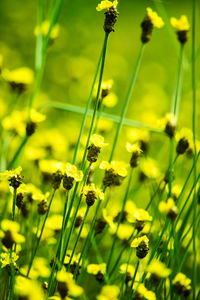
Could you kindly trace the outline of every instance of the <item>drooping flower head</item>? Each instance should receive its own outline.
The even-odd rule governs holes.
[[[188,16],[183,15],[179,18],[181,19],[177,19],[173,17],[170,20],[171,24],[176,30],[178,39],[181,44],[184,44],[188,39],[188,35],[190,27],[187,17]]]
[[[168,198],[168,200],[166,202],[162,201],[159,203],[159,208],[160,212],[165,214],[172,220],[173,220],[177,217],[178,213],[178,209],[176,205],[175,204],[174,200],[172,198]]]
[[[153,260],[149,265],[147,268],[147,271],[152,274],[153,278],[153,281],[158,284],[162,278],[166,278],[171,274],[171,270],[165,266],[165,264],[158,260]]]
[[[175,277],[173,281],[173,283],[175,290],[177,294],[182,295],[185,297],[188,297],[191,291],[191,281],[186,275],[182,273],[178,273]]]
[[[79,297],[82,295],[83,291],[82,287],[78,286],[75,282],[72,274],[64,271],[64,269],[63,269],[57,273],[58,288],[57,286],[57,288],[60,295],[63,300],[66,296]]]
[[[118,286],[114,285],[105,285],[101,290],[100,294],[97,296],[97,300],[118,300],[118,296],[120,292],[120,290]]]
[[[4,219],[1,223],[1,228],[0,235],[2,239],[2,243],[6,248],[11,249],[14,243],[23,243],[25,240],[24,236],[19,233],[20,229],[20,225],[17,222],[9,220]]]
[[[151,8],[147,8],[147,14],[141,24],[142,30],[141,40],[144,44],[150,41],[152,33],[154,27],[160,28],[163,27],[164,23],[161,17],[159,17],[157,13],[152,10]]]

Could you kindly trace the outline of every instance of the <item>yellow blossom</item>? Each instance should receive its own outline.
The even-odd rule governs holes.
[[[65,167],[65,169],[64,173],[69,177],[75,178],[73,179],[76,181],[81,181],[83,177],[83,173],[82,171],[77,169],[76,166],[69,163],[67,163]]]
[[[106,272],[106,263],[102,263],[100,264],[89,264],[87,267],[87,272],[90,274],[96,275],[100,272],[101,274],[105,274]]]
[[[22,67],[11,71],[7,69],[4,69],[2,73],[2,77],[7,81],[10,83],[21,84],[26,85],[24,86],[32,84],[34,79],[34,74],[32,70],[26,67]]]
[[[113,173],[120,175],[118,176],[126,177],[127,175],[127,169],[128,165],[125,163],[121,161],[112,161],[111,163],[105,162],[107,161],[102,161],[102,163],[100,165],[100,169],[109,170],[111,169],[115,172]]]
[[[103,98],[103,103],[106,107],[110,107],[110,108],[114,107],[117,103],[118,99],[116,95],[117,94],[111,93],[108,94],[108,95]]]
[[[161,17],[159,17],[157,13],[152,10],[151,8],[147,8],[147,14],[149,18],[150,18],[152,23],[155,27],[160,28],[164,26],[164,23]]]
[[[39,300],[44,299],[44,294],[42,288],[40,284],[34,280],[31,280],[27,278],[21,276],[17,276],[16,279],[15,287],[15,291],[18,296],[20,296],[20,298],[32,300]]]
[[[3,268],[8,265],[13,264],[18,260],[19,256],[14,252],[13,251],[11,255],[10,252],[3,252],[0,254],[0,258],[1,268]]]
[[[59,161],[53,160],[49,160],[43,159],[45,160],[40,160],[39,163],[39,167],[41,171],[41,172],[46,173],[50,173],[50,174],[55,172],[59,170],[62,172],[64,172],[65,167],[64,163],[63,163]]]
[[[111,7],[115,7],[115,9],[118,4],[118,0],[114,0],[113,2],[108,0],[103,0],[105,1],[101,1],[100,5],[99,3],[98,6],[96,8],[97,11],[100,11],[105,9],[109,10]]]
[[[0,173],[0,180],[6,179],[7,180],[12,177],[16,177],[20,175],[22,170],[22,169],[20,166],[15,169],[13,170],[7,170],[2,173]]]
[[[100,135],[94,134],[93,134],[90,139],[90,143],[94,145],[96,147],[100,148],[107,145],[107,144],[104,143],[104,137]]]
[[[57,273],[57,278],[58,282],[60,282],[66,284],[66,289],[69,296],[78,297],[83,293],[83,288],[77,285],[76,284],[71,273],[65,272],[63,269]]]
[[[169,211],[175,211],[173,212],[178,213],[178,209],[175,204],[174,200],[172,198],[168,198],[167,202],[161,201],[159,204],[159,209],[161,213],[165,213],[167,214],[171,212]]]
[[[138,145],[137,144],[133,144],[127,143],[126,146],[127,151],[131,153],[136,152],[140,154],[142,151]]]
[[[132,241],[131,246],[132,247],[136,248],[137,247],[141,244],[139,243],[145,242],[147,245],[149,242],[149,240],[147,236],[145,235],[141,236],[143,237],[136,238]]]
[[[153,260],[147,268],[147,271],[159,278],[164,278],[168,277],[171,273],[171,270],[167,268],[166,267],[163,263],[158,260]]]
[[[101,293],[97,296],[97,300],[118,300],[118,296],[120,291],[119,287],[114,285],[106,285],[108,286],[103,286],[102,290],[101,288]]]
[[[191,28],[190,27],[187,16],[183,15],[179,18],[181,19],[177,19],[173,17],[170,20],[172,26],[179,31],[187,31]]]
[[[133,286],[133,290],[137,289],[137,296],[138,294],[139,298],[143,298],[147,300],[156,300],[156,296],[154,292],[148,290],[144,285],[145,284],[140,283],[138,287],[138,283],[135,282]]]
[[[104,194],[100,188],[94,186],[96,185],[93,182],[92,184],[84,186],[83,191],[84,192],[82,192],[84,196],[87,196],[88,192],[92,192],[94,193],[96,198],[100,197],[99,198],[100,200],[104,200]]]

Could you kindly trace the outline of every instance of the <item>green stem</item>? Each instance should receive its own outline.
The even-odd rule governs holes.
[[[138,259],[137,263],[133,277],[130,285],[130,292],[132,295],[132,291],[133,285],[134,284],[137,273],[139,266],[140,262]],[[127,299],[131,299],[131,296],[130,297]]]
[[[75,150],[73,160],[73,164],[77,163],[76,162],[77,157],[80,145],[81,140],[83,133],[85,125],[89,110],[89,108],[91,104],[92,99],[95,85],[99,71],[102,57],[103,49],[100,55],[96,71],[93,81],[90,93],[89,98],[86,105],[83,118],[79,135]]]
[[[126,114],[129,104],[132,94],[133,90],[136,80],[140,66],[144,49],[144,44],[142,44],[137,60],[135,68],[132,76],[130,85],[129,87],[127,96],[125,100],[118,125],[114,140],[110,156],[109,161],[109,162],[112,160],[116,146],[120,132],[123,122],[123,120]]]
[[[13,157],[11,161],[8,165],[8,169],[12,169],[15,165],[15,164],[23,149],[28,139],[28,137],[27,136],[23,136],[25,137],[23,138],[19,147]]]
[[[81,233],[84,225],[85,223],[85,221],[89,211],[89,207],[88,205],[82,222],[82,223],[77,236],[72,252],[70,258],[67,268],[67,271],[69,271],[70,265],[72,261],[77,245],[80,238]]]
[[[92,133],[95,120],[98,106],[100,94],[101,89],[101,85],[103,77],[104,69],[106,54],[108,40],[109,34],[107,33],[105,33],[104,44],[103,43],[102,58],[100,72],[98,86],[97,95],[96,97],[94,109],[91,122],[90,127],[86,144],[83,156],[81,165],[81,169],[83,168],[88,147],[90,139]]]
[[[12,219],[14,222],[15,218],[15,212],[16,204],[17,190],[18,189],[14,188],[13,196],[13,200],[12,213]]]
[[[54,190],[50,199],[50,200],[47,212],[46,213],[42,226],[39,237],[38,236],[36,246],[32,255],[30,263],[28,269],[26,277],[28,277],[33,263],[34,259],[35,256],[40,242],[41,240],[42,235],[45,227],[46,221],[48,217],[50,210],[50,206],[51,208],[52,201],[54,197],[55,193],[56,190]]]

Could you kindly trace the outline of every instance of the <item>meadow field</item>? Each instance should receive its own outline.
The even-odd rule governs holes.
[[[40,0],[34,1],[0,0],[0,214],[0,299],[5,300],[17,299],[22,300],[70,299],[85,300],[175,300],[185,299],[200,300],[200,92],[200,3],[196,0],[144,0],[140,1],[126,0]]]

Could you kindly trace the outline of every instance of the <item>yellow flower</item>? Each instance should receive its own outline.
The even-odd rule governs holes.
[[[34,109],[31,109],[30,116],[31,121],[34,123],[38,123],[43,122],[46,118],[46,116],[45,115],[38,112]]]
[[[96,275],[100,272],[101,274],[105,274],[106,272],[106,263],[102,263],[100,264],[89,264],[87,267],[87,272],[90,274]]]
[[[176,205],[175,204],[174,200],[172,198],[168,198],[167,202],[161,201],[159,204],[159,210],[161,213],[165,213],[166,214],[173,219],[177,216],[178,212],[178,209]]]
[[[100,135],[94,134],[93,134],[90,139],[90,143],[94,145],[95,147],[102,148],[102,147],[108,145],[104,143],[104,137]]]
[[[190,279],[184,274],[180,272],[181,273],[178,273],[175,277],[173,281],[173,284],[176,284],[178,282],[182,285],[187,287],[187,286],[189,287],[191,283],[191,279]]]
[[[92,184],[84,186],[83,191],[84,192],[82,192],[85,197],[91,192],[94,193],[96,199],[97,198],[99,197],[100,200],[104,200],[104,194],[100,188],[94,186],[96,185],[93,183]]]
[[[64,260],[64,264],[67,265],[69,264],[67,263],[69,263],[72,252],[72,250],[67,250],[67,253]],[[71,264],[76,264],[79,260],[81,253],[77,253],[79,254],[74,254],[72,259]],[[82,261],[82,260],[81,258],[80,265]]]
[[[163,263],[157,260],[153,260],[147,268],[147,271],[159,278],[164,278],[168,277],[171,273],[171,270],[167,268],[166,267]]]
[[[32,268],[31,269],[29,276],[32,279],[36,279],[40,277],[44,278],[48,278],[50,274],[50,270],[47,263],[46,259],[45,259],[41,257],[35,257]],[[26,267],[20,268],[21,275],[22,274],[27,275],[28,266],[24,266]]]
[[[26,67],[22,67],[11,71],[7,69],[4,69],[2,73],[2,77],[7,81],[10,83],[21,84],[25,85],[29,85],[33,83],[34,75],[33,71],[30,69]]]
[[[46,20],[42,23],[41,27],[37,26],[36,27],[34,31],[34,33],[37,37],[38,36],[40,32],[41,32],[43,36],[47,36],[49,30],[50,24],[51,23],[47,20]],[[56,24],[52,29],[50,34],[50,38],[53,40],[57,38],[59,33],[60,28],[58,24]]]
[[[71,273],[66,272],[63,270],[62,270],[57,273],[58,287],[58,292],[59,290],[59,283],[62,283],[61,287],[63,292],[64,287],[66,290],[66,296],[68,295],[74,297],[80,297],[83,292],[83,288],[77,285],[76,284]],[[63,285],[64,283],[65,287]]]
[[[134,213],[133,214],[133,215],[135,219],[135,220],[140,221],[152,221],[152,218],[146,210],[142,209],[136,209]]]
[[[63,163],[59,161],[53,160],[49,160],[43,159],[45,160],[40,160],[39,163],[39,167],[41,171],[41,172],[45,173],[49,173],[50,174],[54,173],[59,170],[59,171],[64,172],[65,167],[64,163]]]
[[[155,27],[160,28],[164,26],[164,23],[161,17],[159,17],[157,13],[152,10],[151,8],[147,8],[147,14],[151,21],[154,26]]]
[[[143,298],[147,300],[156,300],[156,296],[154,292],[148,290],[144,285],[145,284],[140,283],[138,287],[138,283],[135,282],[133,286],[133,290],[136,290],[137,288],[137,294],[139,298]]]
[[[76,166],[69,163],[67,163],[65,167],[65,171],[64,173],[69,177],[75,178],[73,179],[76,181],[81,181],[83,177],[83,173],[82,171],[77,169]]]
[[[19,234],[20,226],[17,222],[9,220],[4,219],[1,223],[1,224],[0,237],[2,238],[2,242],[5,247],[9,249],[11,248],[14,243],[18,243],[20,244],[25,242],[25,239],[23,235]]]
[[[131,277],[133,277],[135,270],[135,269],[132,265],[128,265],[128,268],[127,266],[126,262],[124,265],[123,263],[120,267],[120,272],[121,274],[125,274],[127,269],[127,273],[129,273]]]
[[[127,132],[127,138],[133,143],[135,143],[140,141],[147,142],[145,143],[149,142],[149,140],[150,136],[149,131],[142,129],[135,128],[133,129],[128,129]]]
[[[143,160],[140,165],[142,173],[148,178],[154,179],[158,179],[156,178],[160,177],[160,172],[157,166],[155,161],[153,159],[149,158],[144,160]]]
[[[15,169],[13,170],[7,170],[2,173],[0,173],[0,180],[6,179],[7,180],[8,180],[12,177],[16,177],[20,175],[21,175],[22,168],[20,166]]]
[[[110,163],[105,161],[101,161],[103,162],[100,165],[100,169],[107,170],[108,170],[112,169],[114,173],[120,176],[125,177],[127,176],[127,169],[128,165],[125,163],[121,161],[113,161]]]
[[[131,153],[136,152],[141,153],[142,151],[138,145],[137,144],[133,144],[127,143],[126,146],[127,151]]]
[[[181,19],[177,19],[173,17],[170,20],[172,26],[179,31],[187,31],[191,28],[190,27],[187,16],[183,15],[179,18]]]
[[[101,288],[101,293],[97,296],[97,300],[118,300],[118,296],[120,292],[120,290],[118,286],[112,285],[106,285],[108,286],[103,286],[102,290]]]
[[[3,268],[8,265],[12,264],[16,264],[14,263],[18,260],[19,256],[14,252],[13,251],[11,255],[10,252],[2,252],[0,255],[1,268]]]
[[[108,95],[103,98],[103,104],[107,107],[111,107],[111,108],[115,106],[117,104],[118,100],[117,96],[115,96],[117,95],[113,93],[109,93]]]
[[[141,236],[143,237],[136,238],[132,241],[131,246],[132,247],[136,248],[137,247],[143,242],[145,242],[147,245],[149,242],[149,240],[147,236],[145,235]]]
[[[113,2],[106,0],[103,1],[102,0],[100,4],[98,4],[98,6],[96,8],[97,11],[100,11],[105,9],[109,10],[110,8],[115,7],[115,9],[118,4],[118,0],[114,0]]]
[[[18,296],[23,299],[35,300],[39,300],[44,299],[44,296],[43,291],[40,284],[34,280],[31,280],[27,278],[21,276],[17,276],[16,279],[15,287],[15,291]]]

